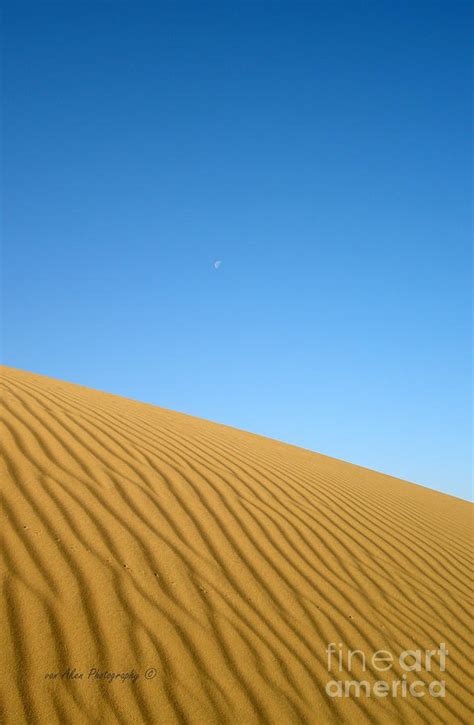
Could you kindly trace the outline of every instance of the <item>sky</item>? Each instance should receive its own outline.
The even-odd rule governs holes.
[[[148,402],[275,438],[462,497],[471,498],[471,323],[470,312],[471,4],[463,1],[421,2],[304,1],[220,2],[7,2],[3,3],[2,118],[2,359],[5,364]]]

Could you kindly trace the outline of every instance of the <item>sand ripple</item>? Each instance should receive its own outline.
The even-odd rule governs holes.
[[[340,461],[220,425],[29,373],[2,367],[2,553],[2,723],[246,723],[468,723],[470,719],[470,616],[472,612],[472,549],[471,506],[466,502]],[[447,697],[329,698],[324,689],[332,678],[378,680],[381,676],[371,665],[366,672],[328,674],[326,647],[331,642],[371,655],[376,650],[434,649],[444,641],[449,652],[445,673]],[[415,676],[427,685],[438,676],[424,670]],[[406,673],[395,663],[393,679]]]

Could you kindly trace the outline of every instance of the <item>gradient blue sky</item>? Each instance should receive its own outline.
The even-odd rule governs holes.
[[[470,74],[471,4],[466,2],[135,2],[5,2],[3,16],[3,359],[6,364],[139,399],[273,437],[468,498],[470,494]]]

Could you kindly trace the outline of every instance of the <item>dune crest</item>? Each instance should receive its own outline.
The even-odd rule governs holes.
[[[331,458],[214,423],[4,366],[1,370],[2,408],[2,574],[1,723],[279,723],[469,723],[471,714],[472,508],[467,502]],[[325,689],[331,680],[404,681],[420,680],[425,696],[330,696]],[[440,673],[437,654],[433,670],[407,671],[396,658],[405,650],[436,650],[443,642],[448,652],[445,670]],[[382,649],[394,656],[389,675],[373,665],[373,654]],[[444,677],[445,697],[428,694],[429,684]],[[362,651],[356,656],[348,668],[347,649]],[[328,671],[328,648],[332,653],[332,671]]]

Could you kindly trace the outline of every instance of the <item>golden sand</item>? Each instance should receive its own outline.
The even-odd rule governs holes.
[[[472,536],[470,503],[328,457],[214,423],[19,370],[1,368],[3,410],[1,493],[4,518],[2,525],[1,699],[3,724],[168,723],[466,723],[470,721],[470,639]],[[420,681],[424,695],[330,697],[324,688],[332,680],[404,682]],[[434,668],[411,672],[400,664],[399,653],[408,650],[436,650],[443,642],[448,653],[444,672],[435,653]],[[390,671],[380,672],[371,658],[380,649],[394,657]],[[430,695],[428,686],[443,679],[446,697]],[[347,650],[361,650],[348,667]],[[332,650],[332,672],[328,672],[328,648]],[[337,672],[338,652],[344,669]]]

